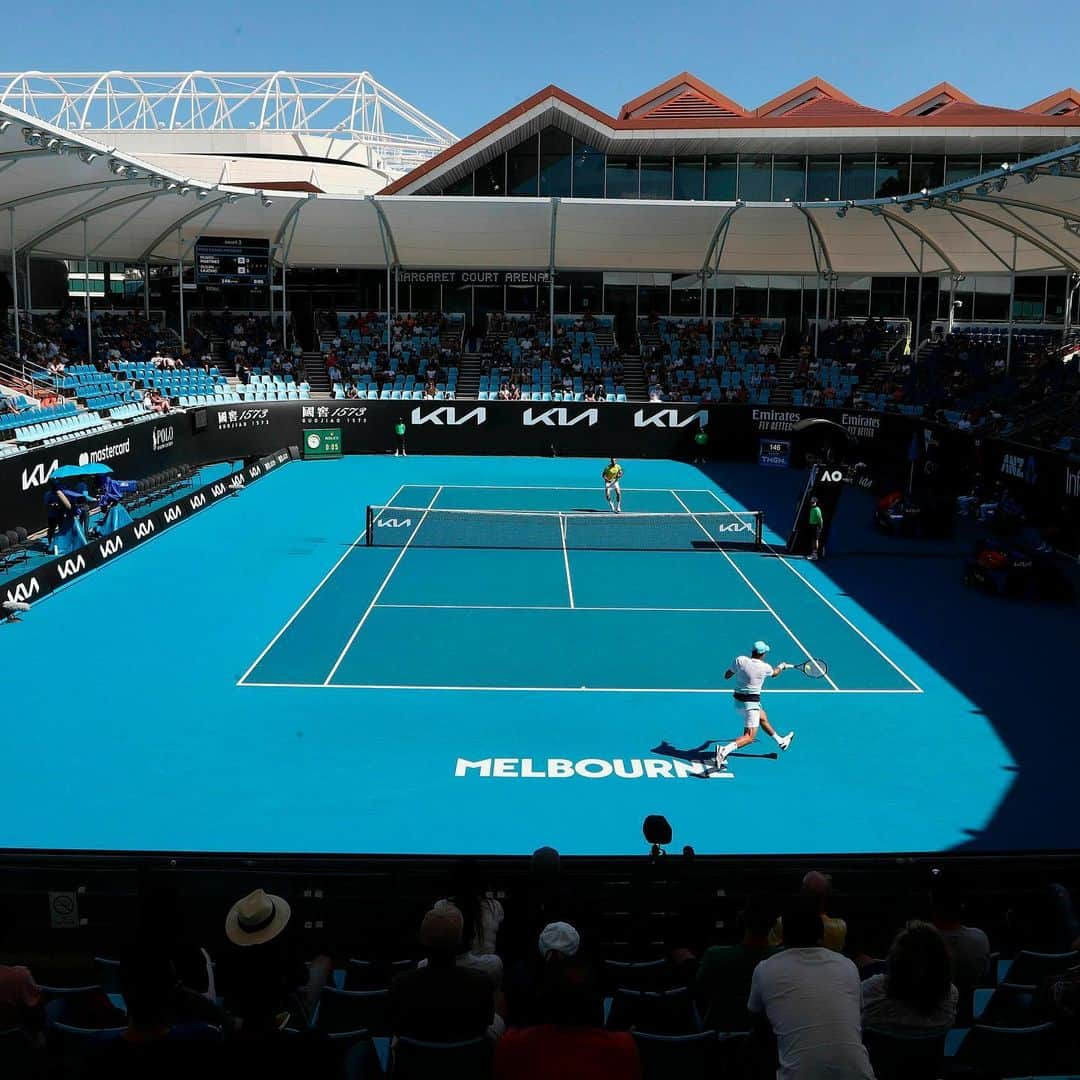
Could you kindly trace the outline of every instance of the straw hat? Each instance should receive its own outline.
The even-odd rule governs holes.
[[[235,903],[226,917],[225,930],[227,938],[237,946],[249,946],[263,944],[276,938],[288,924],[291,914],[291,909],[287,901],[280,897],[257,889]]]

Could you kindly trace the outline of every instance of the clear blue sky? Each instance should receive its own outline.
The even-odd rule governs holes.
[[[550,82],[609,112],[682,69],[691,71],[749,109],[812,75],[820,75],[859,101],[886,110],[945,79],[984,103],[1020,107],[1079,80],[1080,6],[1040,2],[881,2],[783,3],[767,0],[707,3],[582,0],[536,4],[408,0],[404,2],[330,2],[286,0],[97,4],[43,0],[21,5],[14,24],[9,13],[0,43],[2,70],[365,70],[462,136]]]

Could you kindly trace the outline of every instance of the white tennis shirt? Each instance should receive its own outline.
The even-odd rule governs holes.
[[[764,680],[772,676],[773,670],[772,665],[764,660],[746,656],[739,656],[732,662],[731,667],[734,678],[734,688],[736,692],[759,693],[762,689]]]

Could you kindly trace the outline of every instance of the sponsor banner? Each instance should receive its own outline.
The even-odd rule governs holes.
[[[131,452],[132,443],[130,437],[119,441],[114,441],[93,449],[80,452],[78,456],[77,464],[82,465],[106,463],[125,456]]]
[[[325,405],[301,405],[301,421],[305,423],[316,422],[335,425],[367,423],[368,406],[354,405],[343,405],[335,403]]]
[[[164,451],[170,449],[175,444],[175,426],[172,424],[161,427],[155,428],[152,433],[152,448],[155,453]]]
[[[32,603],[64,585],[109,562],[204,508],[243,489],[248,483],[265,475],[293,458],[289,450],[281,450],[254,463],[250,469],[242,469],[193,493],[188,494],[142,518],[136,520],[109,536],[93,540],[78,550],[37,567],[31,572],[0,585],[0,593],[4,600]]]
[[[398,273],[398,284],[439,284],[459,287],[470,286],[495,287],[505,285],[525,286],[530,285],[549,285],[551,276],[547,270],[522,270],[514,271],[492,270],[410,270],[400,269]],[[559,280],[563,281],[563,275],[559,275]]]

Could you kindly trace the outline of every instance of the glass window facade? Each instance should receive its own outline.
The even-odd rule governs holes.
[[[910,155],[878,154],[876,165],[876,184],[875,195],[880,198],[907,195],[910,191]]]
[[[804,201],[806,186],[806,157],[784,157],[776,156],[773,165],[773,200],[778,202],[787,199],[794,201]]]
[[[523,197],[536,196],[538,192],[539,144],[538,136],[529,139],[510,150],[507,155],[507,190],[509,195]]]
[[[606,197],[610,199],[635,199],[639,197],[638,159],[634,156],[618,156],[608,155],[606,160],[605,183]]]
[[[708,156],[706,163],[706,199],[712,201],[734,201],[737,196],[738,174],[738,159],[736,155],[726,155],[722,156]]]
[[[945,183],[950,184],[978,175],[982,171],[980,155],[966,156],[956,156],[950,155],[946,158]]]
[[[559,197],[570,196],[572,192],[572,174],[573,140],[571,136],[554,127],[548,127],[541,132],[539,148],[540,158],[540,196]]]
[[[839,196],[841,163],[839,156],[832,158],[809,157],[807,167],[807,201],[837,200]]]
[[[739,185],[739,197],[745,201],[770,201],[772,197],[772,160],[770,155],[740,155],[738,163]]]
[[[573,196],[579,198],[604,198],[605,154],[574,139],[573,158],[572,191]]]
[[[851,156],[843,155],[841,162],[840,198],[844,200],[854,200],[872,198],[875,193],[875,161],[873,156],[867,157]]]
[[[692,201],[701,200],[704,196],[704,158],[679,157],[674,160],[674,198],[680,200],[688,200]]]
[[[640,198],[647,199],[671,200],[672,196],[672,157],[643,157],[640,162]]]

